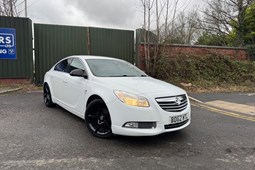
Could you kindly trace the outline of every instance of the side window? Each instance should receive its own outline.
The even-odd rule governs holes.
[[[64,60],[57,64],[54,69],[55,71],[66,72],[67,72],[68,63],[69,65],[70,63],[72,60],[73,59],[67,59],[65,60]]]
[[[73,59],[69,67],[69,74],[72,70],[77,69],[83,69],[81,70],[85,71],[85,68],[82,62],[78,59]]]

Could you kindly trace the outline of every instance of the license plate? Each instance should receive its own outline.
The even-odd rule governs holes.
[[[184,114],[182,115],[174,116],[170,117],[170,124],[173,124],[180,123],[187,120],[188,118],[188,114]]]

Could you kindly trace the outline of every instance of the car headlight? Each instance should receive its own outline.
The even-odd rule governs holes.
[[[144,97],[129,93],[121,91],[114,91],[115,95],[117,96],[119,100],[126,104],[130,106],[146,107],[149,107],[150,106],[148,100]]]

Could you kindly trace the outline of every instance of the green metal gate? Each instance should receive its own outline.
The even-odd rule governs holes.
[[[91,52],[92,55],[107,56],[122,59],[127,61],[133,64],[134,62],[134,31],[122,30],[100,28],[97,28],[89,27],[90,36]]]
[[[134,31],[119,30],[99,28],[85,27],[64,26],[56,25],[34,24],[34,33],[35,55],[35,83],[42,84],[44,75],[46,71],[50,69],[57,61],[65,57],[72,55],[93,55],[106,56],[123,59],[130,62],[130,63],[134,63]]]
[[[34,24],[34,34],[35,56],[35,83],[40,84],[43,82],[43,78],[46,71],[47,71],[59,60],[70,55],[80,55],[87,54],[87,36],[86,32],[83,27],[60,26],[56,25]]]

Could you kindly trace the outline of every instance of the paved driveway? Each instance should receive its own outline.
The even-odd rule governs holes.
[[[33,93],[20,93],[4,94],[0,95],[0,169],[89,169],[193,169],[197,170],[226,169],[243,169],[251,170],[255,169],[255,122],[225,115],[198,107],[192,107],[192,124],[187,128],[181,131],[159,135],[154,137],[129,137],[117,136],[112,139],[106,140],[96,138],[91,136],[85,127],[82,119],[74,116],[60,107],[48,108],[44,106],[41,93]]]

